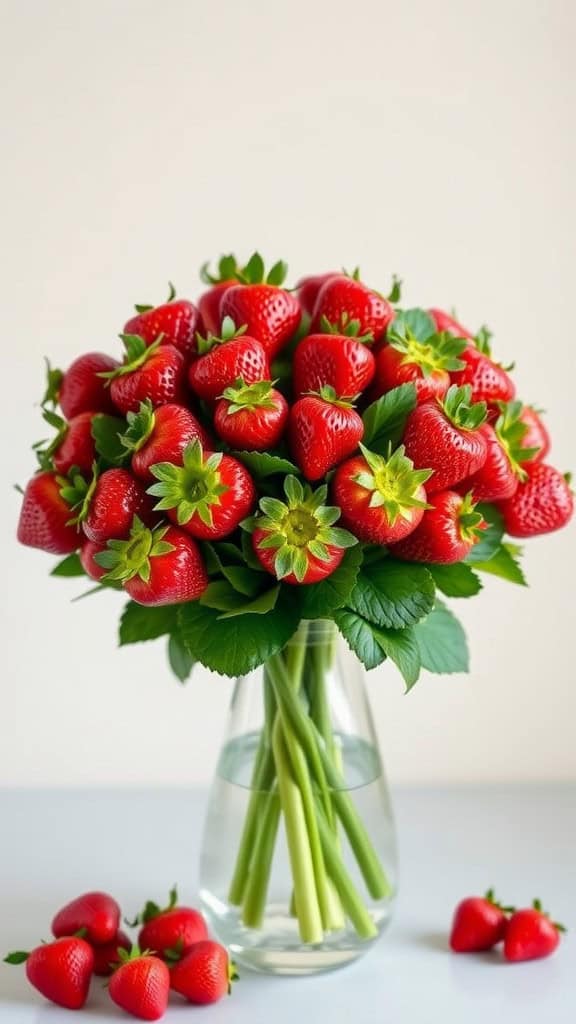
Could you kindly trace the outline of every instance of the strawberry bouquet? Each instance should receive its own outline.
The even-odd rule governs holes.
[[[493,359],[487,329],[475,335],[440,309],[401,308],[399,281],[387,297],[364,284],[357,274],[332,273],[306,278],[292,291],[283,287],[286,266],[277,262],[268,273],[257,253],[242,268],[233,257],[222,257],[216,276],[203,269],[207,289],[195,305],[173,294],[159,307],[138,306],[120,336],[124,352],[81,354],[64,373],[49,368],[43,415],[56,436],[35,446],[40,467],[24,491],[17,537],[23,543],[63,557],[53,575],[90,577],[96,590],[123,590],[129,599],[119,624],[122,645],[167,636],[170,665],[183,682],[197,662],[222,675],[243,676],[263,665],[265,718],[255,759],[250,799],[228,897],[247,929],[261,926],[279,820],[284,822],[293,882],[292,908],[302,943],[318,945],[328,933],[349,927],[368,940],[378,931],[365,898],[349,872],[339,837],[345,835],[371,900],[386,899],[390,886],[363,820],[346,787],[326,694],[335,630],[368,670],[390,659],[411,688],[424,668],[435,673],[467,670],[467,649],[461,626],[439,596],[468,597],[480,592],[482,572],[524,584],[516,540],[562,528],[572,516],[573,501],[568,479],[547,462],[550,441],[540,413],[517,397],[511,374]],[[317,620],[333,623],[323,642],[307,647],[306,635]]]

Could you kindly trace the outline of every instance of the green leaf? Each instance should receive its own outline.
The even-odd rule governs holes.
[[[77,577],[84,576],[85,573],[77,553],[73,553],[62,560],[51,570],[50,575],[54,577]]]
[[[320,582],[302,587],[299,592],[301,600],[300,604],[302,618],[309,619],[323,618],[331,616],[334,611],[346,604],[355,585],[362,559],[362,550],[360,544],[347,549],[339,567],[329,576]]]
[[[91,429],[97,452],[105,461],[113,465],[119,465],[128,459],[130,453],[122,443],[121,438],[126,429],[126,422],[122,419],[104,414],[96,414],[92,421]]]
[[[369,406],[363,414],[364,432],[363,442],[366,447],[380,454],[387,454],[389,445],[395,446],[402,437],[407,417],[416,405],[416,392],[413,384],[406,383],[390,391]]]
[[[206,560],[208,571],[211,576],[220,572],[236,591],[248,597],[254,597],[262,590],[268,577],[262,571],[260,564],[258,563],[259,572],[246,566],[246,559],[241,549],[230,543],[225,542],[218,544],[203,544],[203,550]],[[235,564],[229,565],[223,563],[231,559]]]
[[[407,691],[409,691],[419,678],[421,667],[421,659],[420,648],[415,633],[415,627],[409,627],[396,630],[380,628],[375,631],[376,640],[391,660],[395,663],[403,677],[406,684]]]
[[[469,655],[465,633],[462,626],[450,610],[438,600],[435,607],[425,620],[419,623],[414,629],[420,652],[422,666],[430,672],[441,674],[459,673],[469,671]]]
[[[405,563],[388,558],[383,561],[364,566],[360,572],[350,600],[350,605],[353,610],[376,625],[397,629],[416,623],[432,609],[434,603],[435,587],[433,578],[426,567],[415,563]]]
[[[131,601],[125,606],[120,622],[119,637],[120,646],[156,639],[160,636],[174,632],[177,627],[177,606],[173,605],[156,607],[146,607]]]
[[[425,342],[436,333],[435,322],[427,311],[419,307],[405,310],[398,310],[395,318],[389,328],[387,335],[391,338],[399,337],[405,339],[411,336],[421,342]]]
[[[522,568],[517,557],[518,549],[511,545],[502,544],[496,551],[489,560],[482,562],[475,562],[474,566],[475,570],[491,574],[499,577],[513,583],[524,586],[528,585]]]
[[[386,659],[386,655],[378,641],[376,634],[377,627],[353,611],[345,608],[336,611],[334,619],[339,630],[349,647],[357,656],[368,671],[380,665]]]
[[[243,596],[235,590],[227,580],[215,580],[209,584],[200,598],[200,602],[203,606],[220,611],[228,611],[239,607],[245,600]]]
[[[294,473],[298,474],[299,470],[292,462],[283,457],[264,452],[235,451],[231,454],[243,463],[250,471],[256,479],[262,479],[275,474],[289,474]]]
[[[433,577],[437,587],[442,593],[449,597],[470,597],[476,595],[482,588],[482,583],[474,571],[466,564],[462,562],[449,565],[435,565],[429,564],[427,567]]]
[[[168,656],[169,664],[174,674],[181,683],[186,682],[190,676],[195,663],[193,658],[182,642],[177,633],[170,635],[168,639]]]
[[[264,615],[270,612],[275,607],[280,591],[280,586],[276,585],[253,599],[227,611],[219,617],[220,620],[232,618],[241,615],[253,614]]]
[[[265,577],[263,572],[254,570],[246,567],[234,565],[235,566],[222,566],[222,573],[234,588],[237,591],[241,594],[248,597],[255,597],[263,588]]]
[[[221,618],[216,610],[210,609],[195,601],[181,606],[179,616],[181,638],[192,656],[210,670],[229,676],[243,675],[256,668],[282,649],[297,629],[300,617],[298,606],[290,587],[281,588],[275,608],[264,615],[242,615],[231,618]]]
[[[504,525],[501,513],[493,504],[481,503],[476,506],[476,511],[481,513],[485,521],[489,524],[487,529],[483,530],[481,538],[473,547],[465,560],[468,563],[473,564],[490,560],[500,547],[504,529]]]

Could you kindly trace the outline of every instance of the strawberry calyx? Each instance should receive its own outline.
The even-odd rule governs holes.
[[[66,525],[78,525],[86,519],[99,476],[99,468],[95,461],[92,466],[92,478],[88,483],[76,465],[72,467],[67,476],[57,475],[56,480],[59,486],[60,495],[69,506],[71,511],[77,513],[67,521]]]
[[[329,321],[327,317],[322,315],[320,323],[322,332],[328,334],[344,336],[353,338],[359,342],[369,344],[373,342],[374,338],[373,332],[370,331],[360,334],[361,328],[361,322],[357,319],[351,319],[348,313],[343,313],[340,321],[336,323]]]
[[[482,325],[474,338],[474,343],[479,352],[490,358],[492,354],[491,340],[493,336],[493,332],[485,325]]]
[[[157,917],[172,910],[177,906],[178,898],[177,886],[175,885],[169,890],[169,901],[166,907],[161,907],[155,902],[150,900],[146,902],[142,911],[131,921],[125,918],[125,922],[128,927],[133,928],[147,923]]]
[[[402,444],[393,453],[390,445],[387,458],[376,454],[360,443],[360,448],[369,469],[358,473],[353,480],[362,488],[372,492],[369,503],[369,508],[383,508],[392,527],[399,517],[409,521],[412,508],[428,509],[430,505],[417,496],[421,487],[430,477],[433,471],[429,469],[414,470],[413,462],[405,454],[405,449]]]
[[[424,377],[428,377],[438,370],[453,371],[463,369],[465,365],[459,358],[467,344],[465,339],[455,337],[447,332],[437,332],[434,320],[428,312],[420,308],[398,311],[388,331],[387,338],[393,348],[403,354],[402,364],[415,364],[421,368]]]
[[[146,957],[154,956],[154,951],[149,949],[141,950],[137,943],[134,943],[129,951],[120,946],[117,951],[118,956],[118,960],[113,966],[115,971],[116,971],[126,964],[139,959]]]
[[[239,975],[236,966],[235,962],[228,955],[228,983],[227,992],[229,996],[232,991],[232,986],[233,982],[239,980]]]
[[[163,539],[170,528],[169,526],[159,527],[151,530],[145,526],[136,514],[133,519],[129,538],[125,540],[108,540],[106,550],[96,553],[94,559],[100,567],[108,570],[102,580],[113,582],[125,582],[137,576],[145,583],[149,582],[151,574],[150,560],[155,557],[167,554],[174,550],[174,546]]]
[[[277,287],[281,287],[285,280],[288,270],[287,264],[283,261],[277,261],[267,273],[264,262],[259,252],[254,252],[245,267],[236,271],[236,276],[240,282],[247,285],[254,284],[269,284]]]
[[[211,453],[206,458],[200,440],[195,440],[188,445],[183,454],[183,465],[179,466],[167,462],[157,463],[150,467],[151,472],[159,482],[148,488],[148,493],[161,499],[155,506],[155,510],[177,509],[177,520],[179,525],[186,524],[195,513],[206,526],[213,526],[212,505],[219,505],[221,496],[230,488],[221,483],[219,467],[223,457],[223,453]]]
[[[564,925],[556,921],[552,921],[548,912],[543,910],[542,901],[537,898],[532,900],[532,909],[536,910],[539,913],[544,917],[550,920],[552,925],[558,932],[562,933],[566,933],[567,929]]]
[[[476,511],[476,507],[477,503],[474,501],[472,492],[468,492],[463,498],[457,516],[459,533],[464,542],[475,544],[481,537],[482,531],[486,529],[488,525],[480,512]]]
[[[216,274],[211,274],[209,268],[209,260],[202,265],[200,272],[200,277],[203,283],[213,286],[234,280],[239,280],[238,275],[243,272],[238,265],[236,257],[232,254],[221,256],[219,260]]]
[[[242,522],[241,527],[251,533],[258,529],[264,531],[267,536],[259,541],[258,547],[262,549],[276,549],[274,568],[278,580],[293,575],[301,583],[305,577],[308,569],[310,556],[323,562],[329,562],[332,557],[328,547],[347,548],[357,544],[356,538],[346,530],[334,527],[341,514],[339,507],[325,505],[329,489],[324,485],[313,491],[309,485],[303,486],[295,476],[289,474],[284,481],[285,502],[273,497],[262,497],[259,505],[260,513]]]
[[[527,480],[527,473],[522,463],[533,459],[541,451],[539,447],[528,448],[523,446],[522,442],[529,429],[527,424],[522,421],[523,406],[521,401],[497,402],[500,413],[494,425],[495,431],[499,441],[505,451],[514,472],[521,481]]]
[[[274,381],[261,381],[250,384],[246,384],[242,378],[238,378],[232,386],[226,388],[220,397],[224,399],[230,403],[226,411],[228,415],[233,415],[239,412],[257,409],[276,409],[276,404],[272,395]]]
[[[168,304],[176,299],[176,290],[172,282],[168,281],[169,291],[167,299],[162,303],[163,305]],[[156,308],[155,306],[148,304],[135,304],[134,308],[139,315],[150,311]]]
[[[99,372],[95,375],[105,380],[108,387],[112,380],[134,372],[142,367],[158,349],[165,334],[161,333],[151,345],[147,345],[144,339],[140,335],[124,334],[119,335],[124,345],[126,352],[125,362],[112,370]]]
[[[218,336],[211,334],[204,336],[196,331],[196,338],[197,348],[199,355],[203,355],[209,352],[216,346],[242,336],[246,333],[247,326],[243,325],[237,328],[232,318],[226,315],[222,322],[220,335]]]
[[[56,430],[56,434],[53,439],[49,442],[45,440],[35,443],[32,448],[36,455],[40,468],[45,471],[49,471],[53,469],[53,456],[60,446],[68,432],[69,426],[66,420],[54,412],[43,407],[42,415],[45,422]]]
[[[349,396],[339,396],[334,388],[330,385],[323,385],[317,390],[304,393],[306,396],[317,397],[328,403],[343,409],[353,409],[356,401],[359,395]]]
[[[396,274],[392,274],[392,282],[390,290],[387,296],[385,296],[388,302],[395,304],[399,302],[401,298],[403,281]]]
[[[516,908],[510,905],[505,905],[499,902],[495,897],[495,891],[491,886],[484,895],[484,899],[491,905],[500,910],[506,914],[511,914],[515,912]]]
[[[45,357],[46,373],[46,388],[40,404],[44,408],[48,403],[54,406],[58,404],[60,390],[64,377],[64,373],[59,369],[52,367],[48,359]]]
[[[146,443],[154,430],[155,424],[155,418],[154,409],[151,400],[147,399],[141,402],[138,412],[128,412],[126,417],[128,425],[127,429],[120,437],[120,442],[129,452],[134,453],[140,450]]]
[[[457,429],[472,431],[478,429],[487,418],[487,402],[472,402],[472,389],[470,385],[457,386],[452,384],[443,400],[438,398],[438,403],[448,419]]]

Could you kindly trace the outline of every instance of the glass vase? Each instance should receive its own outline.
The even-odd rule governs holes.
[[[202,905],[213,931],[238,963],[259,970],[282,974],[304,974],[335,968],[356,959],[369,949],[389,922],[396,890],[396,857],[393,815],[360,663],[344,644],[338,641],[334,622],[316,621],[303,624],[285,649],[252,674],[238,679],[233,694],[227,734],[210,796],[202,846],[200,876]]]

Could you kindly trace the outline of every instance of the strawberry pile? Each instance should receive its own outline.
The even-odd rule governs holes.
[[[552,921],[549,915],[543,911],[540,900],[535,899],[530,907],[518,909],[508,906],[503,906],[495,900],[493,890],[489,890],[484,897],[467,897],[459,903],[454,912],[450,936],[450,948],[457,953],[486,952],[503,942],[503,954],[507,962],[520,962],[548,957],[558,948],[561,936],[566,930],[562,924]]]
[[[233,257],[222,257],[216,276],[202,269],[208,288],[195,304],[171,294],[160,306],[138,306],[120,335],[124,352],[81,354],[64,373],[50,368],[43,414],[56,436],[36,446],[39,468],[24,491],[17,536],[21,543],[67,557],[55,570],[56,575],[87,575],[101,587],[122,588],[131,599],[121,626],[122,643],[168,634],[173,668],[183,678],[195,660],[231,676],[253,668],[282,648],[303,619],[330,617],[368,668],[391,656],[411,684],[422,666],[434,669],[432,612],[446,615],[434,598],[436,588],[449,596],[470,596],[480,589],[477,570],[523,582],[517,547],[504,538],[527,538],[563,527],[573,514],[573,498],[568,479],[547,461],[551,441],[538,411],[518,397],[510,373],[492,357],[487,329],[475,335],[440,309],[400,308],[398,281],[387,298],[354,275],[331,273],[303,279],[294,291],[283,287],[286,265],[277,262],[268,273],[258,253],[241,268]],[[428,632],[425,644],[405,634],[425,620]],[[151,609],[148,617],[134,613],[134,603]],[[413,652],[407,669],[405,653],[408,638]]]

